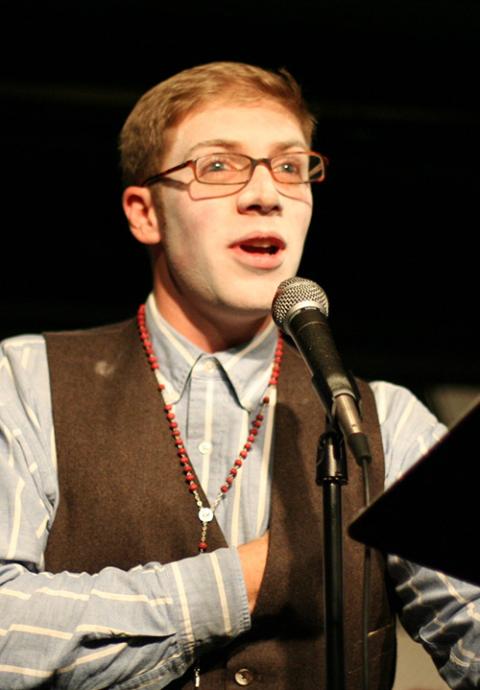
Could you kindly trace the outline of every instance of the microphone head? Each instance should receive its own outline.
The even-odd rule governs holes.
[[[328,316],[329,306],[328,299],[323,289],[313,281],[299,277],[293,277],[283,281],[278,287],[272,305],[272,316],[277,326],[283,331],[288,332],[288,324],[292,317],[301,310],[307,308],[317,308],[324,316]]]

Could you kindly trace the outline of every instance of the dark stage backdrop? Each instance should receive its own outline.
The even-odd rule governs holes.
[[[122,216],[116,146],[119,129],[138,96],[149,87],[184,67],[219,59],[248,61],[267,67],[285,66],[299,79],[320,120],[316,147],[331,159],[328,182],[315,190],[316,208],[301,274],[322,284],[330,299],[332,327],[345,360],[360,376],[385,378],[411,386],[418,394],[433,383],[480,383],[476,326],[477,319],[479,146],[478,89],[480,6],[477,0],[383,2],[376,0],[226,2],[164,3],[142,0],[32,3],[19,0],[4,13],[0,67],[2,228],[0,319],[0,336],[51,329],[89,326],[128,317],[149,290],[149,266],[145,251],[132,240]]]

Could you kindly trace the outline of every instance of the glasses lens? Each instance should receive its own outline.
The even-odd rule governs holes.
[[[310,154],[309,159],[309,177],[310,181],[322,181],[325,176],[325,160],[322,156],[315,154]]]
[[[250,176],[251,163],[250,159],[240,154],[222,153],[214,153],[199,158],[196,162],[196,177],[201,182],[211,184],[237,184],[247,182]]]
[[[290,152],[276,157],[272,159],[272,172],[275,179],[280,182],[290,184],[307,183],[314,180],[323,178],[324,172],[324,167],[322,158],[318,155],[304,152]]]

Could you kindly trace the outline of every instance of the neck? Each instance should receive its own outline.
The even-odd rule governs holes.
[[[155,285],[154,290],[155,303],[163,318],[192,343],[196,345],[205,352],[212,353],[225,350],[250,340],[267,326],[271,319],[270,315],[261,314],[257,316],[236,314],[232,316],[223,311],[219,313],[218,318],[189,308],[188,302],[179,302],[171,299],[169,294],[161,286]]]

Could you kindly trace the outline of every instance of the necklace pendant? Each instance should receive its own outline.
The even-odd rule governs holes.
[[[203,507],[198,511],[198,516],[199,520],[203,523],[207,523],[212,521],[214,516],[214,514],[211,508],[207,507]]]

